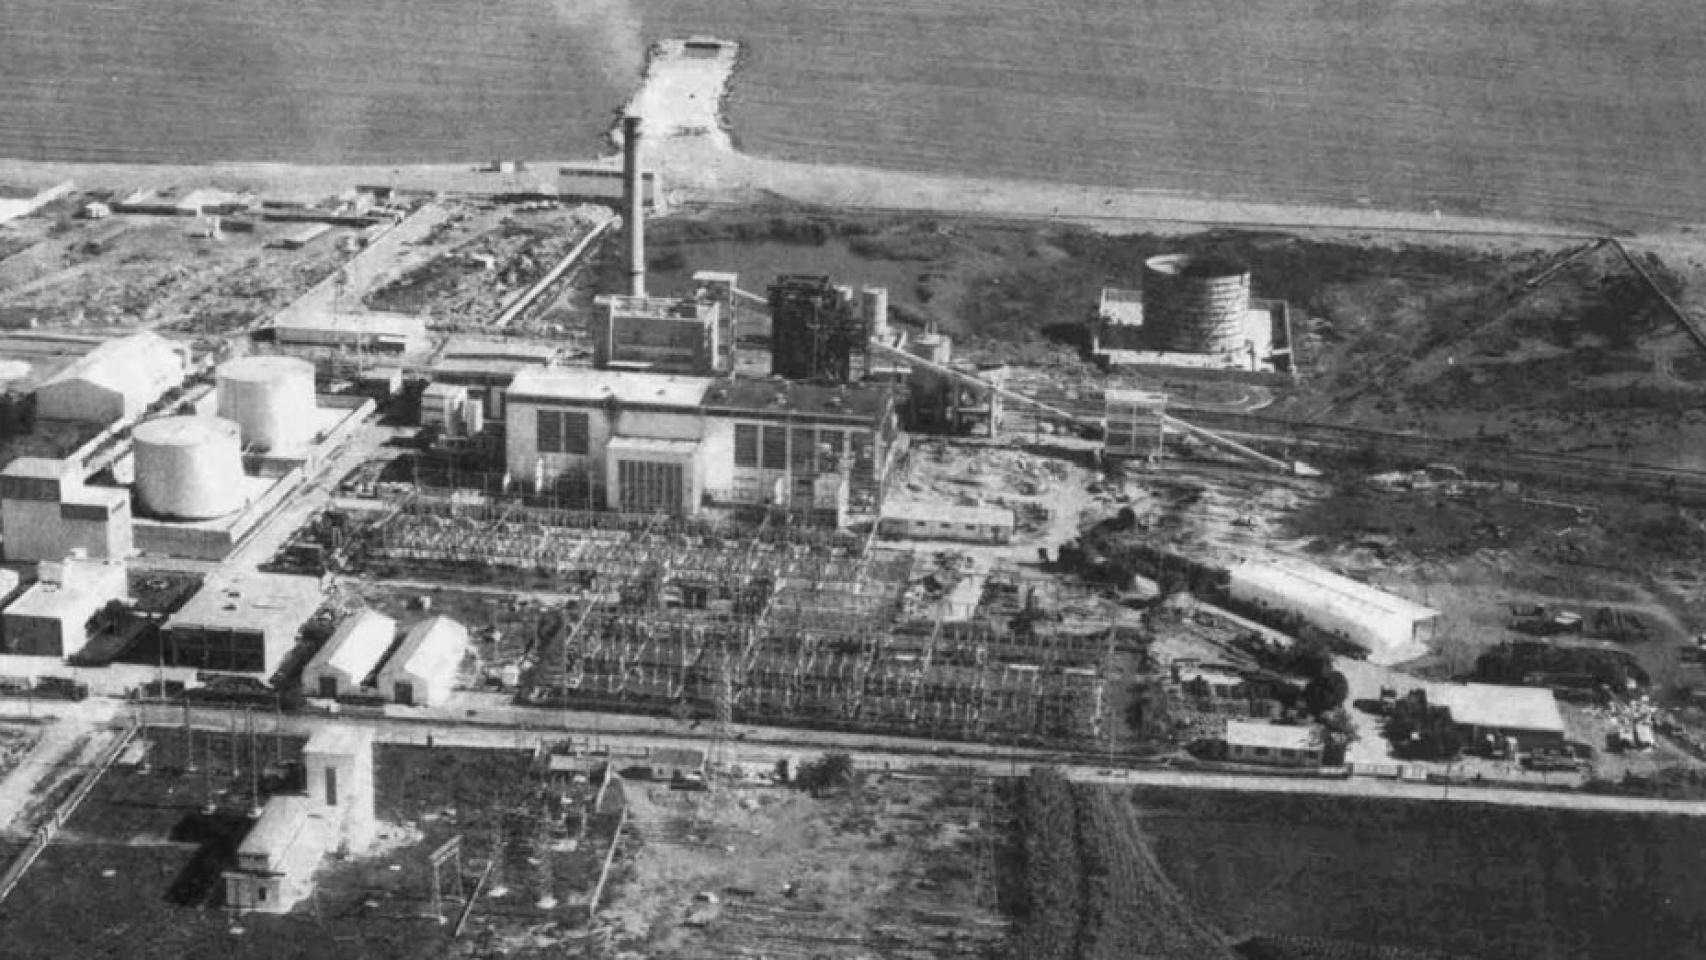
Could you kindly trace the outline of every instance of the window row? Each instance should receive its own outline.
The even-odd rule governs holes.
[[[590,453],[589,414],[580,412],[539,410],[536,424],[537,448],[540,453],[551,453],[585,455]]]

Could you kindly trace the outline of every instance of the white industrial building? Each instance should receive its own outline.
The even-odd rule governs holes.
[[[423,317],[390,313],[372,312],[335,313],[331,312],[289,311],[276,319],[271,327],[278,344],[286,348],[316,348],[390,354],[411,354],[427,347],[427,323]]]
[[[442,704],[452,691],[468,646],[468,631],[462,624],[445,617],[435,617],[414,625],[393,655],[388,658],[378,673],[378,687],[384,694],[398,704],[427,706]]]
[[[79,653],[88,641],[88,624],[91,618],[111,601],[125,598],[128,594],[128,574],[123,562],[73,558],[60,561],[44,561],[38,565],[38,579],[0,613],[0,637],[5,654],[67,658]]]
[[[210,577],[194,597],[167,620],[163,633],[163,664],[216,672],[239,673],[270,679],[294,645],[301,628],[323,602],[320,581],[314,577],[248,572]]]
[[[760,504],[798,509],[834,509],[818,501],[832,489],[819,481],[827,473],[847,476],[854,500],[875,506],[892,459],[897,432],[892,394],[880,387],[810,385],[776,380],[711,379],[583,369],[524,371],[510,384],[506,430],[506,464],[511,477],[544,485],[575,477],[603,494],[607,508],[628,512],[695,513],[702,503]]]
[[[78,551],[92,559],[124,559],[133,553],[134,548],[130,497],[124,489],[85,486],[76,464],[66,460],[20,456],[0,471],[0,531],[5,559],[12,561],[60,560]]]
[[[362,610],[347,618],[304,668],[302,679],[303,688],[309,696],[332,698],[358,693],[382,661],[394,640],[397,625],[394,619],[372,610]]]
[[[884,537],[902,539],[949,540],[1002,544],[1010,542],[1015,528],[1014,513],[1008,508],[917,502],[895,503],[884,503],[878,531]]]
[[[1468,739],[1500,750],[1513,740],[1518,751],[1530,751],[1539,746],[1557,747],[1563,744],[1566,734],[1565,722],[1552,690],[1544,687],[1525,687],[1472,683],[1434,683],[1426,687],[1429,704],[1448,708],[1453,724],[1460,728]]]
[[[1323,763],[1323,738],[1319,727],[1313,726],[1282,725],[1263,722],[1229,719],[1226,723],[1225,741],[1227,746],[1227,759],[1233,762],[1292,767],[1317,767]]]
[[[236,911],[285,913],[311,894],[314,875],[325,855],[340,848],[359,854],[370,844],[374,828],[371,732],[362,729],[339,726],[318,729],[304,749],[303,760],[307,776],[307,793],[272,796],[238,849],[236,867],[223,873],[227,907]]]
[[[1231,569],[1229,588],[1232,599],[1256,606],[1295,614],[1320,630],[1343,637],[1369,650],[1369,661],[1383,666],[1424,655],[1438,611],[1298,559],[1246,561]]]
[[[183,383],[187,365],[183,349],[171,341],[149,331],[105,342],[38,387],[36,398],[36,416],[41,419],[78,422],[106,426],[141,415],[167,392]]]

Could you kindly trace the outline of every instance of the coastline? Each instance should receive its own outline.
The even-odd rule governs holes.
[[[1238,200],[1163,191],[1041,181],[979,178],[833,164],[800,163],[740,152],[726,120],[725,100],[741,55],[738,43],[692,38],[723,46],[717,55],[685,54],[686,39],[661,40],[649,50],[641,81],[621,112],[637,112],[646,122],[645,166],[660,171],[677,207],[787,203],[843,210],[1079,223],[1103,230],[1181,233],[1210,228],[1270,229],[1321,235],[1399,234],[1416,242],[1574,242],[1601,232],[1566,225],[1364,207]],[[208,166],[47,162],[0,159],[0,182],[39,189],[69,179],[84,189],[134,190],[203,185],[268,193],[332,195],[359,184],[478,193],[504,189],[518,175],[494,173],[465,163],[306,165],[278,163],[215,163]],[[550,177],[561,164],[615,164],[616,155],[521,162],[522,166]],[[606,139],[620,147],[619,122]]]

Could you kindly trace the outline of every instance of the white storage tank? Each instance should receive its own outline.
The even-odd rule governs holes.
[[[262,452],[300,450],[312,444],[315,430],[315,371],[312,363],[298,358],[275,356],[252,356],[233,360],[221,365],[217,372],[218,416],[237,423],[244,448]]]
[[[165,519],[192,520],[210,519],[236,512],[244,503],[242,484],[243,476],[238,426],[226,419],[180,416],[152,420],[139,425],[133,433],[136,487],[143,510]]]

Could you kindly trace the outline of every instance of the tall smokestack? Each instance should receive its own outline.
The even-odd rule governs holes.
[[[630,294],[636,297],[645,297],[644,213],[644,195],[640,161],[641,117],[631,115],[623,117],[624,147],[624,167],[623,178],[625,207],[624,218],[630,279]]]

